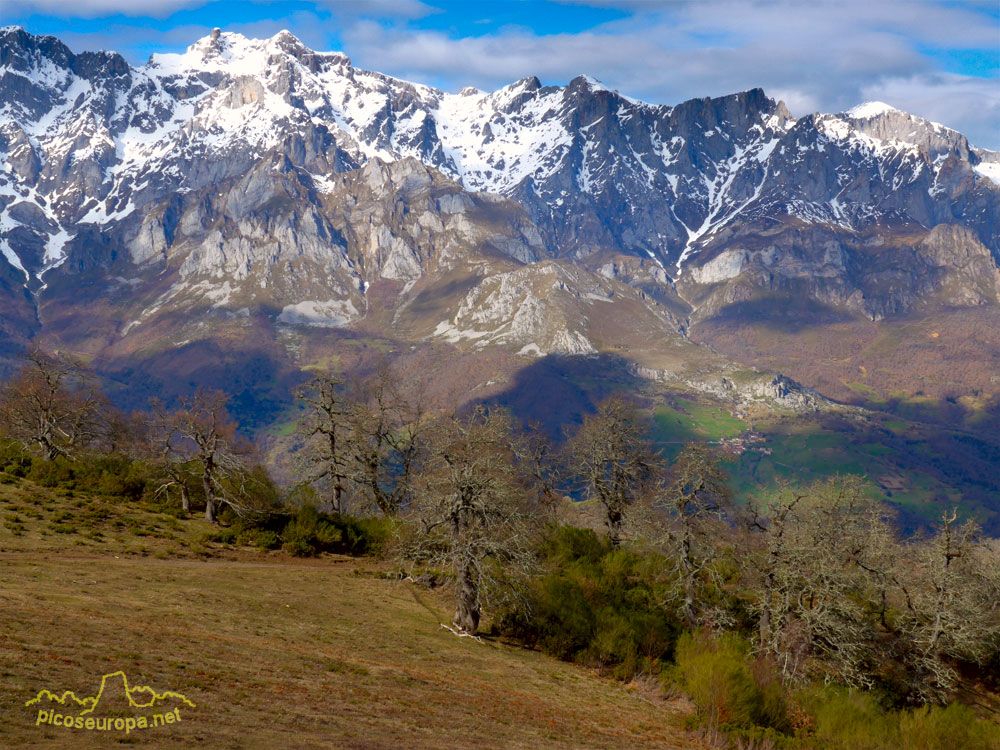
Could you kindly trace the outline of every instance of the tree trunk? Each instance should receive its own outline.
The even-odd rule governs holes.
[[[685,583],[685,592],[683,608],[683,618],[686,624],[689,628],[694,629],[698,624],[698,618],[695,605],[695,587],[693,581],[689,578]]]
[[[206,505],[205,516],[206,521],[213,523],[217,523],[216,514],[216,506],[212,484],[209,474],[206,472],[203,476],[203,486],[205,494]]]
[[[613,548],[619,548],[621,540],[621,532],[624,521],[624,514],[614,507],[607,505],[607,516],[608,536],[610,543]]]
[[[689,628],[694,629],[698,621],[695,604],[696,586],[696,569],[693,559],[692,543],[690,534],[686,531],[682,545],[682,561],[684,585],[684,601],[682,614],[686,624]]]
[[[771,614],[769,605],[766,605],[762,610],[758,626],[758,645],[760,652],[765,653],[769,652],[770,634],[770,628]]]
[[[182,481],[180,483],[180,489],[182,504],[182,510],[186,513],[190,513],[191,508],[190,505],[190,494],[186,482]]]
[[[60,450],[55,445],[55,444],[46,437],[39,441],[43,449],[46,459],[50,462],[54,461],[60,454]]]
[[[771,651],[773,608],[772,601],[775,585],[772,574],[766,577],[762,598],[763,604],[758,625],[758,632],[759,648],[762,653],[768,653]]]
[[[471,566],[467,561],[463,561],[460,565],[458,572],[457,596],[457,607],[453,622],[454,626],[461,631],[472,634],[476,632],[480,619],[481,608],[479,597],[478,587],[474,579]]]

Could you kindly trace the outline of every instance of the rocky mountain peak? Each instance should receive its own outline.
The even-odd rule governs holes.
[[[913,145],[923,150],[931,160],[951,155],[963,160],[969,160],[971,149],[965,136],[940,124],[912,115],[882,102],[868,102],[857,106],[842,114],[849,121],[853,130],[883,142]]]
[[[488,355],[517,363],[518,357],[615,352],[646,376],[731,398],[723,358],[689,339],[719,320],[770,321],[784,332],[817,320],[876,322],[911,310],[991,310],[1000,300],[1000,153],[973,151],[960,133],[881,104],[799,118],[759,88],[665,106],[636,101],[583,74],[561,87],[530,76],[490,93],[469,87],[455,94],[358,68],[342,53],[313,51],[287,31],[259,40],[216,29],[180,54],[154,54],[146,65],[131,67],[114,52],[72,53],[57,40],[6,27],[0,36],[0,350],[36,334],[131,368],[141,351],[150,372],[171,371],[177,353],[210,370],[242,341],[254,357],[266,348],[293,368],[336,354],[336,342],[374,337],[394,349],[474,352],[494,347]],[[747,399],[790,399],[786,381],[758,372]],[[769,327],[754,346],[762,351],[777,337]],[[269,371],[253,361],[238,377]]]
[[[58,67],[68,68],[74,55],[67,46],[54,36],[43,35],[39,36],[30,34],[19,26],[7,26],[0,28],[0,67],[26,73],[37,67],[43,58]]]
[[[886,114],[905,114],[904,112],[886,103],[879,101],[868,101],[855,106],[845,112],[846,115],[852,119],[859,120],[873,119]]]
[[[567,95],[581,92],[585,92],[589,94],[612,93],[617,93],[595,78],[584,73],[573,78],[566,86],[566,91]]]
[[[57,40],[9,27],[0,32],[0,94],[6,105],[0,113],[0,238],[7,263],[36,279],[98,236],[125,236],[123,257],[162,257],[163,238],[142,240],[146,218],[164,212],[162,237],[173,236],[178,196],[196,195],[232,180],[248,180],[267,206],[303,200],[309,184],[324,195],[343,173],[362,168],[359,177],[403,197],[446,178],[463,190],[515,200],[537,237],[511,257],[557,256],[600,267],[608,253],[641,258],[674,276],[715,256],[717,244],[745,226],[804,226],[823,232],[866,234],[882,226],[908,226],[923,231],[942,224],[966,226],[992,253],[1000,253],[996,154],[972,152],[961,134],[884,105],[867,104],[845,113],[793,119],[785,106],[757,88],[720,97],[694,99],[672,106],[644,104],[581,74],[564,86],[545,86],[533,75],[490,93],[468,88],[454,94],[353,67],[346,55],[312,51],[288,31],[260,40],[216,29],[180,54],[155,54],[145,66],[131,68],[114,53],[72,53]],[[281,164],[296,180],[278,193],[267,187],[269,164]],[[432,210],[448,214],[449,198]]]

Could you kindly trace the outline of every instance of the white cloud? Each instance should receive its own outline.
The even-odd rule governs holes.
[[[996,49],[997,22],[971,7],[896,0],[844,0],[840,2],[723,2],[634,4],[639,14],[576,34],[539,35],[524,27],[507,27],[489,35],[455,38],[444,33],[386,26],[362,20],[347,27],[341,36],[354,64],[419,81],[432,82],[454,90],[469,84],[490,90],[527,75],[538,75],[544,82],[563,83],[579,73],[587,73],[628,94],[659,103],[674,103],[690,98],[721,95],[760,86],[773,96],[784,99],[794,114],[844,110],[866,99],[877,98],[962,131],[979,145],[1000,148],[1000,84],[997,80],[942,73],[925,48]]]
[[[114,14],[121,14],[132,17],[164,18],[179,10],[204,5],[205,0],[3,0],[8,11],[34,12],[64,17],[93,18]]]
[[[336,15],[341,17],[354,16],[402,19],[419,19],[442,11],[419,0],[318,0],[318,4],[327,7]]]
[[[179,10],[211,4],[212,0],[0,0],[0,7],[9,12],[34,12],[64,17],[92,18],[115,14],[136,17],[164,18]],[[388,18],[400,20],[417,19],[440,12],[438,9],[419,0],[313,0],[317,8],[326,8],[335,18]],[[277,2],[276,15],[283,15],[282,3]]]

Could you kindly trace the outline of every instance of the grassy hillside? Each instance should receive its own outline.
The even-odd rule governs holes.
[[[897,408],[919,411],[923,419],[937,418],[950,424],[960,424],[976,410],[973,404],[964,409],[953,400],[966,395],[990,401],[1000,395],[1000,381],[995,377],[1000,363],[1000,310],[991,306],[943,309],[929,314],[914,312],[878,322],[825,311],[804,325],[802,315],[789,317],[788,311],[778,305],[761,306],[749,303],[732,307],[723,317],[698,323],[693,329],[694,340],[704,342],[739,362],[778,370],[836,400],[879,408]],[[933,405],[946,411],[935,415]]]
[[[456,637],[439,626],[451,618],[447,603],[431,591],[384,577],[384,565],[338,556],[302,562],[278,553],[225,549],[201,541],[211,528],[201,520],[179,518],[144,505],[123,506],[96,498],[56,493],[4,475],[0,490],[2,581],[0,585],[0,701],[6,707],[0,735],[2,747],[75,748],[109,746],[239,748],[694,748],[700,746],[678,729],[682,716],[653,689],[622,685],[591,671],[513,646]],[[36,711],[23,705],[41,689],[94,694],[103,675],[123,669],[132,683],[183,693],[196,707],[183,709],[182,722],[124,735],[35,726]]]

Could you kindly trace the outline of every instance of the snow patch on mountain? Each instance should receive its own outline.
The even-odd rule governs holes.
[[[974,169],[977,173],[990,180],[995,184],[1000,185],[1000,162],[981,162],[974,167]]]
[[[30,275],[24,267],[18,255],[12,249],[6,239],[0,239],[0,252],[10,265],[24,274],[26,281],[30,280]]]
[[[846,115],[853,119],[863,119],[875,117],[890,112],[899,112],[901,111],[881,101],[869,101],[858,105],[846,111]]]

